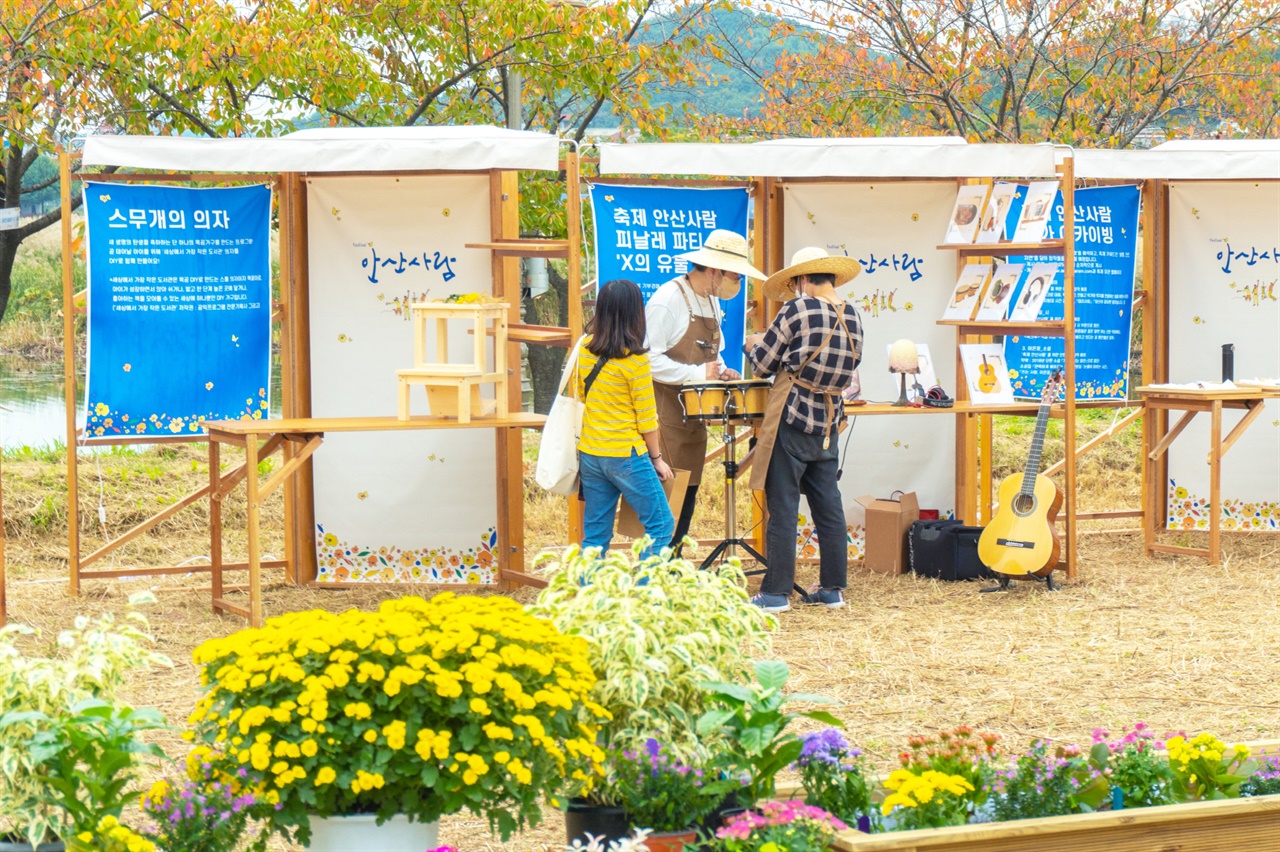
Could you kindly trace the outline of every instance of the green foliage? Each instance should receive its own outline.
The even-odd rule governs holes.
[[[141,791],[127,789],[138,776],[139,761],[144,758],[163,758],[165,753],[159,747],[142,739],[141,733],[166,727],[163,716],[156,710],[117,706],[98,698],[88,698],[48,715],[39,711],[11,712],[0,717],[0,737],[8,729],[29,726],[34,732],[28,740],[29,757],[46,789],[42,800],[65,814],[67,836],[93,830],[104,816],[119,817],[124,808],[139,799]]]
[[[1241,786],[1241,796],[1247,796],[1280,795],[1280,757],[1272,756],[1262,761],[1257,771],[1245,782]]]
[[[120,764],[121,754],[114,750],[126,741],[114,738],[130,725],[150,725],[154,717],[126,710],[109,710],[108,720],[103,720],[104,707],[115,701],[130,670],[152,666],[172,666],[166,658],[147,649],[151,639],[142,629],[147,622],[140,614],[130,613],[125,623],[119,624],[108,614],[91,623],[84,615],[76,618],[74,628],[58,636],[59,651],[55,657],[29,656],[19,648],[20,636],[32,642],[34,631],[17,624],[0,629],[0,704],[6,711],[0,722],[0,835],[10,831],[34,845],[56,837],[67,837],[80,815],[68,810],[71,795],[84,796],[85,807],[114,805],[115,794],[103,767],[83,766],[78,777],[64,758],[69,752],[86,756],[110,746],[115,771],[128,776],[133,755],[143,753],[130,751],[130,764]],[[112,802],[95,802],[93,796],[110,794]],[[49,761],[57,763],[56,777]]]
[[[785,695],[783,689],[789,677],[789,667],[783,661],[769,660],[754,662],[755,683],[706,682],[701,685],[712,699],[712,707],[698,720],[697,729],[702,736],[719,736],[725,743],[720,757],[730,771],[746,773],[749,777],[739,797],[748,806],[772,797],[775,791],[777,773],[797,760],[804,744],[795,733],[787,730],[791,723],[803,717],[841,728],[844,724],[826,711],[790,711],[783,709],[793,701],[827,703],[831,700],[821,696],[799,693]]]
[[[642,543],[637,542],[630,557],[614,550],[601,560],[572,547],[558,564],[532,611],[552,620],[564,632],[582,637],[588,642],[590,663],[598,678],[592,696],[614,716],[601,724],[601,741],[607,748],[642,749],[649,738],[655,738],[685,760],[706,761],[720,742],[714,731],[707,740],[699,736],[696,720],[712,701],[699,685],[704,682],[743,678],[749,671],[750,653],[768,648],[768,630],[777,622],[749,602],[740,566],[731,562],[718,572],[702,571],[687,560],[654,557],[638,565],[633,562]]]

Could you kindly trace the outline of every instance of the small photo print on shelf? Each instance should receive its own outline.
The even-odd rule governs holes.
[[[1018,184],[1003,182],[995,184],[980,220],[980,228],[975,242],[979,244],[998,243],[1005,235],[1007,217],[1019,188]]]
[[[917,344],[919,372],[915,374],[906,374],[906,391],[908,402],[924,396],[931,387],[938,384],[935,370],[929,349],[928,344]],[[891,390],[896,399],[900,389],[901,378],[899,374],[889,373],[892,381]],[[892,347],[891,343],[886,345],[886,355],[890,354]]]
[[[1046,297],[1054,282],[1061,272],[1061,263],[1038,263],[1031,266],[1028,271],[1020,293],[1015,302],[1010,320],[1016,322],[1036,322]]]
[[[1014,400],[1002,344],[986,343],[982,344],[960,344],[959,348],[971,402],[975,404],[1012,404]]]
[[[1025,265],[1014,263],[1001,263],[995,270],[987,287],[976,317],[980,321],[989,321],[996,322],[1005,320],[1008,315],[1009,304],[1012,300],[1012,295],[1021,276]]]
[[[967,185],[960,187],[955,204],[952,210],[944,240],[945,244],[969,244],[973,242],[978,230],[982,209],[989,189],[988,185]]]
[[[1054,201],[1058,191],[1058,183],[1054,181],[1037,181],[1029,185],[1016,229],[1011,240],[1016,243],[1038,243],[1044,240]]]
[[[962,270],[952,295],[947,304],[942,320],[970,320],[980,300],[984,286],[992,269],[988,263],[968,263]]]

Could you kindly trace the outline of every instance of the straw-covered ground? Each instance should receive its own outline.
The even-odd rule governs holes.
[[[1141,534],[1101,532],[1080,537],[1080,576],[1053,594],[1034,584],[1019,584],[1010,593],[978,594],[978,583],[951,584],[851,570],[846,610],[798,609],[782,615],[772,651],[793,666],[793,688],[832,696],[851,740],[887,767],[909,735],[964,724],[999,732],[1010,746],[1020,747],[1034,737],[1087,743],[1094,727],[1115,731],[1142,719],[1159,731],[1210,730],[1230,741],[1280,737],[1280,628],[1273,591],[1280,577],[1280,540],[1263,534],[1225,536],[1225,564],[1215,569],[1194,558],[1142,558]],[[131,592],[152,588],[160,601],[147,609],[159,648],[174,660],[174,668],[137,675],[128,695],[136,704],[157,706],[180,726],[198,694],[197,673],[190,661],[192,649],[208,637],[236,631],[243,623],[211,615],[201,576],[88,583],[80,598],[67,597],[65,484],[60,452],[6,453],[4,471],[10,618],[40,628],[46,644],[79,613],[122,612]],[[195,446],[87,458],[81,467],[83,553],[102,541],[97,505],[101,498],[111,538],[205,481],[207,457]],[[1136,505],[1135,440],[1131,434],[1082,463],[1082,510]],[[203,509],[196,505],[128,547],[114,559],[116,566],[174,564],[208,552]],[[542,825],[504,844],[490,838],[481,821],[459,816],[444,820],[441,840],[466,849],[545,850],[564,836],[559,815],[552,811]],[[337,592],[291,587],[276,582],[265,593],[268,614],[308,608],[369,608],[398,591],[370,588]],[[563,542],[563,510],[529,485],[527,509],[528,538],[536,547]],[[1027,440],[1016,420],[997,444],[996,470],[1007,473],[1021,463]],[[720,533],[722,493],[712,477],[695,533],[705,539]],[[233,500],[225,511],[230,559],[243,552],[242,506]],[[280,508],[273,502],[264,534],[265,551],[280,552]],[[1086,419],[1081,438],[1106,427],[1111,413]],[[181,757],[185,750],[176,733],[162,737],[169,754]],[[1050,463],[1060,450],[1060,438],[1045,455]],[[534,593],[523,589],[515,597],[530,601]],[[807,568],[800,581],[815,579]]]

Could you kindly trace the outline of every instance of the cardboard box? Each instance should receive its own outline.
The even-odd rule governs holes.
[[[921,517],[916,494],[895,492],[898,496],[885,499],[878,499],[869,495],[856,499],[865,509],[865,553],[864,564],[873,571],[889,574],[903,574],[909,569],[909,542],[908,533],[911,525]]]
[[[662,483],[673,517],[678,517],[689,483],[690,471],[673,468],[674,478]],[[633,539],[644,536],[644,529],[634,509],[622,498],[620,503],[615,525],[616,532]],[[665,546],[667,542],[658,542],[659,547]]]

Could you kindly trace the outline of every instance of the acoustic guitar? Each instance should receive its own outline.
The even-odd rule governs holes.
[[[979,368],[979,378],[977,383],[980,391],[984,393],[990,393],[996,390],[999,386],[999,382],[997,376],[995,367],[989,364],[985,353],[982,357],[982,364]]]
[[[1043,444],[1051,407],[1060,387],[1060,373],[1055,373],[1045,384],[1034,434],[1024,473],[1010,475],[1001,482],[998,491],[999,510],[981,533],[978,546],[979,559],[994,572],[1005,577],[1030,575],[1039,578],[1048,577],[1059,560],[1060,546],[1054,522],[1063,502],[1063,496],[1050,478],[1039,473]]]

